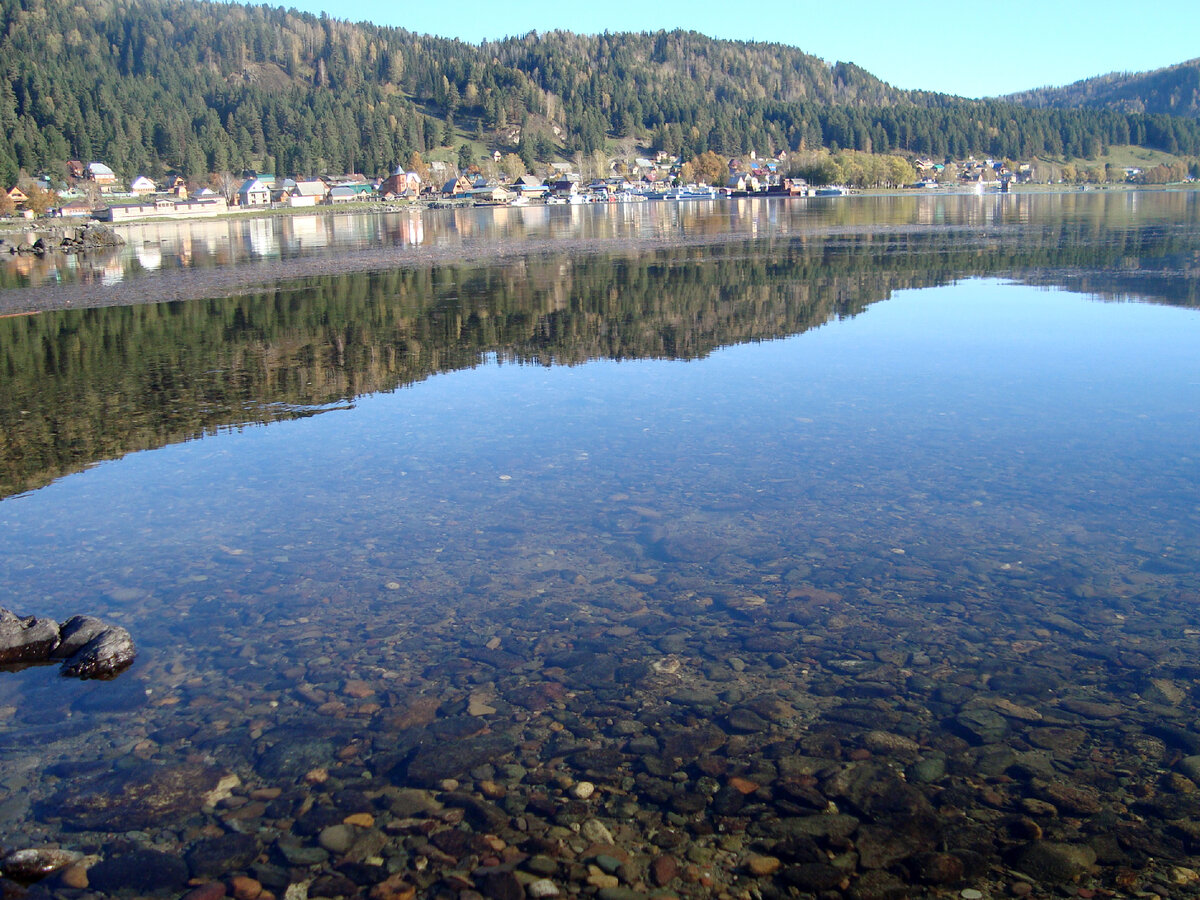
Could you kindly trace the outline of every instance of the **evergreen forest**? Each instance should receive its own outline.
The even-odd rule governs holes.
[[[1079,107],[1104,108],[1130,112],[1147,112],[1200,118],[1200,57],[1184,63],[1145,73],[1113,73],[1084,80],[1062,87],[1036,89],[1012,95],[1006,98],[1030,107],[1074,108]]]
[[[122,180],[174,171],[192,179],[245,170],[291,174],[385,173],[412,156],[442,149],[465,164],[483,147],[515,152],[528,163],[582,158],[627,140],[689,159],[710,150],[724,155],[826,149],[960,158],[972,154],[1023,160],[1037,155],[1093,157],[1112,145],[1134,144],[1178,154],[1200,155],[1200,121],[1193,117],[1099,107],[1033,108],[1002,100],[979,101],[895,89],[852,64],[833,64],[780,44],[719,41],[686,31],[583,36],[562,32],[536,33],[478,45],[277,8],[187,0],[0,0],[0,182],[11,186],[21,173],[63,174],[68,160],[107,162]]]

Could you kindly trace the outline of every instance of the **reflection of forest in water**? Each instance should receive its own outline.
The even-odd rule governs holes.
[[[597,358],[695,358],[723,345],[785,337],[861,311],[897,290],[942,285],[964,277],[1000,276],[1118,299],[1130,297],[1181,306],[1199,307],[1200,239],[1187,227],[1166,225],[1110,230],[1091,220],[1020,226],[1003,232],[956,229],[780,236],[751,241],[638,253],[575,257],[540,256],[500,267],[449,265],[317,278],[228,299],[67,311],[0,320],[0,497],[28,490],[100,460],[192,438],[221,428],[305,416],[366,393],[388,391],[441,372],[478,365],[490,356],[521,363],[574,364]]]
[[[0,289],[157,283],[190,270],[237,270],[250,279],[261,269],[260,283],[293,276],[297,262],[333,258],[359,271],[381,269],[380,256],[399,266],[419,250],[469,258],[508,245],[539,240],[656,242],[829,233],[834,230],[922,227],[1001,230],[1036,223],[1125,228],[1198,221],[1200,194],[1190,191],[1116,191],[1108,192],[966,195],[937,192],[785,201],[742,198],[710,202],[468,208],[385,212],[347,212],[206,220],[150,221],[117,226],[127,243],[117,251],[76,255],[0,256]],[[35,230],[2,236],[9,244],[32,243],[40,232]]]

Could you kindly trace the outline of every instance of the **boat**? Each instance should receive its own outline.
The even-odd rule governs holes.
[[[849,192],[844,187],[838,186],[826,186],[817,188],[815,192],[815,196],[821,197],[844,196]]]

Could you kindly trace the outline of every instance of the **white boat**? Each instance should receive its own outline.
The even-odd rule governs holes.
[[[826,186],[817,188],[815,192],[815,196],[845,196],[848,192],[846,189],[840,186]]]

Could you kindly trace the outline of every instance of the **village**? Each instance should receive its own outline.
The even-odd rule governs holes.
[[[76,221],[95,220],[111,223],[161,218],[207,218],[229,213],[393,203],[444,205],[520,206],[536,203],[552,205],[659,200],[687,200],[753,196],[774,197],[838,196],[852,191],[846,186],[786,176],[787,152],[762,159],[752,152],[747,159],[711,157],[703,168],[660,152],[651,157],[607,161],[608,175],[584,179],[567,163],[551,164],[543,177],[522,171],[519,158],[496,151],[484,166],[474,165],[461,172],[442,160],[425,164],[415,153],[408,167],[397,167],[389,176],[373,178],[360,174],[298,178],[248,171],[239,176],[211,175],[202,185],[171,172],[158,181],[141,174],[124,183],[106,163],[69,161],[65,180],[43,174],[0,193],[1,211],[23,219],[50,217]],[[915,159],[891,187],[922,190],[961,189],[1008,191],[1012,185],[1034,183],[1037,172],[1033,165],[972,158],[956,163],[937,163],[928,159]],[[1133,180],[1141,170],[1128,169],[1116,174],[1120,180]]]
[[[497,150],[487,171],[476,165],[462,174],[440,160],[410,168],[399,167],[386,177],[373,179],[358,173],[305,179],[248,171],[238,180],[218,175],[202,186],[190,185],[181,175],[169,174],[160,183],[140,174],[124,185],[106,163],[69,162],[67,183],[57,185],[46,175],[27,187],[15,186],[6,192],[14,214],[27,218],[49,215],[66,219],[94,219],[114,223],[140,219],[209,217],[231,212],[416,201],[434,204],[524,205],[535,202],[557,204],[713,196],[755,192],[786,193],[802,192],[807,185],[780,178],[778,159],[745,167],[731,160],[729,182],[723,190],[680,181],[680,176],[690,174],[676,158],[636,159],[632,165],[616,164],[612,176],[585,181],[565,163],[553,169],[549,178],[525,173],[506,178],[501,170],[514,168]]]

